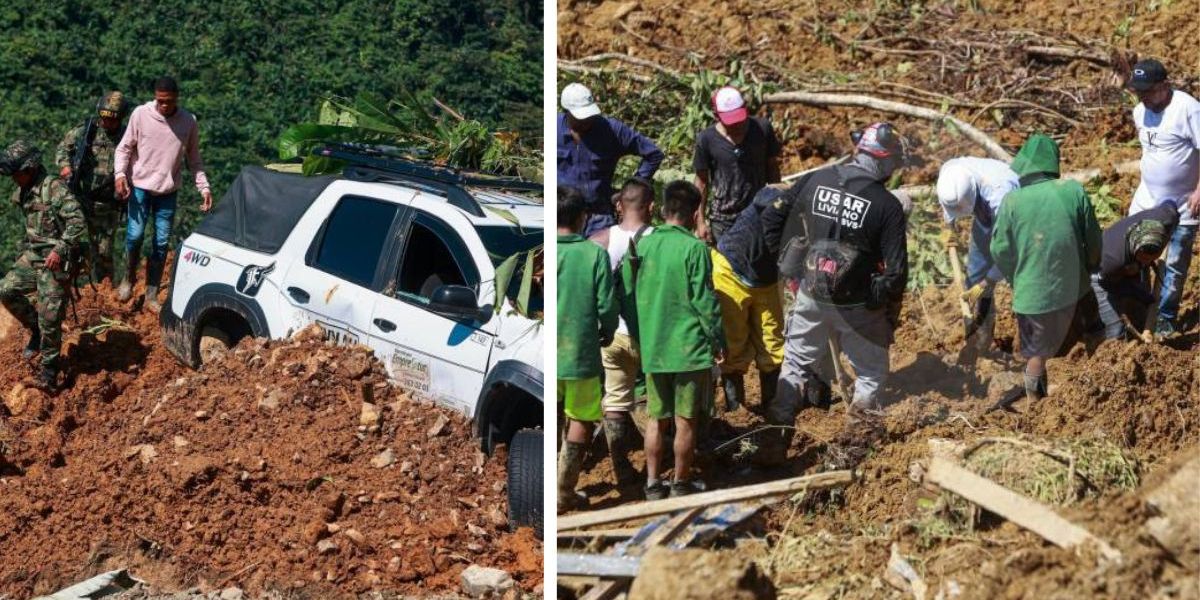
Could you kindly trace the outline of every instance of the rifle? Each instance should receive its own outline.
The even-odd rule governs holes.
[[[71,174],[67,182],[68,188],[80,200],[81,205],[85,202],[81,187],[81,171],[88,151],[95,138],[96,133],[97,119],[93,116],[86,121],[83,134],[76,141],[75,149],[70,162]]]

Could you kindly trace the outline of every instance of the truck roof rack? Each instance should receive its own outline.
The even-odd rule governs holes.
[[[328,143],[312,149],[313,156],[324,156],[391,175],[392,179],[407,181],[419,180],[442,186],[471,187],[485,187],[494,190],[505,190],[529,192],[542,192],[542,185],[537,182],[503,176],[466,172],[462,170],[412,158],[406,150],[393,146],[378,144]]]

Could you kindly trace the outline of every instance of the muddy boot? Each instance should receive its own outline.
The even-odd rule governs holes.
[[[1044,372],[1041,376],[1035,376],[1025,373],[1024,376],[1024,385],[1026,398],[1032,401],[1036,401],[1044,398],[1047,394],[1047,376]]]
[[[606,417],[603,422],[604,434],[607,440],[609,452],[617,482],[619,486],[625,486],[633,484],[640,480],[640,476],[630,461],[628,456],[633,446],[633,431],[634,426],[631,419],[626,415],[619,417]]]
[[[39,326],[35,325],[31,332],[31,336],[29,341],[23,351],[22,354],[25,359],[29,359],[36,355],[41,350],[40,341],[41,334]]]
[[[160,261],[151,260],[147,262],[146,269],[147,284],[145,298],[146,298],[145,307],[153,313],[158,313],[161,309],[161,305],[158,300],[159,285],[161,281],[164,263]]]
[[[761,392],[760,404],[762,409],[765,410],[769,407],[777,392],[779,374],[781,369],[777,368],[768,372],[759,371],[759,376]]]
[[[691,480],[689,481],[672,481],[670,485],[670,490],[669,497],[673,498],[691,495],[706,491],[706,486],[701,482],[697,480]]]
[[[34,383],[36,387],[50,393],[57,391],[58,381],[58,370],[56,366],[50,365],[43,365],[41,370]]]
[[[557,508],[559,512],[585,509],[588,505],[586,497],[575,490],[580,476],[586,453],[586,448],[585,444],[567,441],[563,445],[558,458],[558,501]]]
[[[661,500],[667,498],[670,494],[671,490],[671,486],[659,480],[648,481],[644,489],[644,493],[646,501]]]
[[[753,458],[755,464],[765,467],[774,467],[782,465],[787,462],[787,453],[796,431],[790,427],[773,426],[761,432],[758,437],[759,447]]]
[[[721,378],[723,391],[725,396],[725,412],[731,412],[736,411],[739,406],[744,402],[745,391],[744,390],[744,375],[740,373],[734,374],[723,374]]]
[[[132,296],[132,289],[136,279],[138,260],[138,254],[132,253],[127,256],[126,263],[126,271],[123,279],[118,288],[118,300],[122,302],[128,301]]]

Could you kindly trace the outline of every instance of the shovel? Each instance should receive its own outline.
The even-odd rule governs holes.
[[[1150,275],[1153,277],[1152,292],[1151,296],[1152,300],[1147,309],[1143,330],[1138,337],[1145,343],[1153,343],[1154,339],[1154,328],[1158,312],[1158,307],[1161,291],[1162,282],[1164,270],[1164,262],[1160,260],[1153,264]]]
[[[960,310],[962,314],[964,331],[964,346],[958,357],[958,364],[974,364],[978,354],[977,348],[970,342],[970,338],[979,330],[980,326],[969,304],[963,296],[967,292],[957,247],[949,246],[949,257],[951,265],[952,276],[959,295]],[[980,320],[984,319],[987,315],[981,315]]]

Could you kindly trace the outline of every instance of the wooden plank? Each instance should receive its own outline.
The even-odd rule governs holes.
[[[628,554],[632,556],[640,556],[650,547],[667,544],[689,526],[698,515],[704,511],[704,507],[697,507],[680,512],[651,533],[642,544],[628,549]],[[629,583],[625,580],[605,580],[588,591],[580,600],[611,600],[621,594]]]
[[[1096,537],[1086,530],[1068,521],[1044,504],[1010,490],[936,455],[931,461],[927,479],[960,496],[1039,535],[1059,547],[1070,548],[1089,542],[1095,543],[1106,558],[1117,561],[1121,554],[1104,541]]]
[[[561,575],[588,576],[607,578],[621,578],[630,579],[636,576],[640,563],[640,559],[636,557],[627,557],[604,555],[559,552],[557,556],[557,573]]]
[[[633,537],[641,528],[614,528],[612,529],[582,530],[559,531],[555,536],[560,539],[585,538],[598,538],[625,539]]]
[[[564,516],[558,519],[558,526],[562,531],[656,516],[686,509],[794,493],[806,490],[816,490],[843,486],[852,482],[854,478],[853,471],[841,470],[741,487],[732,488],[661,500],[627,504],[607,509]]]

